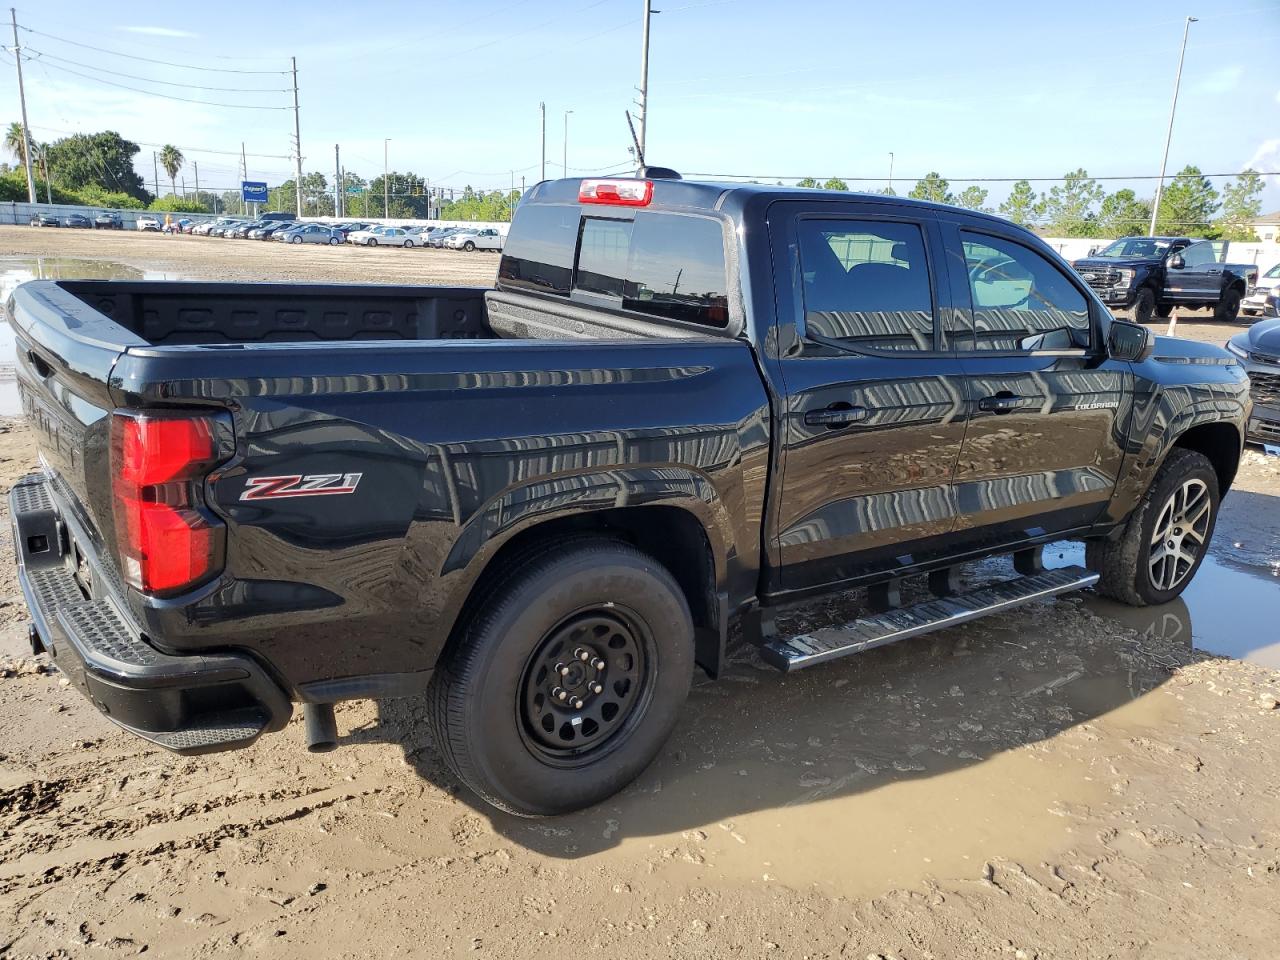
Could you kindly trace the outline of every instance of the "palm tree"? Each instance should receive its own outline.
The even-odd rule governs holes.
[[[18,120],[10,123],[4,138],[4,148],[15,157],[20,166],[25,166],[26,160],[23,126]]]
[[[176,178],[185,161],[183,154],[175,145],[165,145],[162,149],[159,156],[160,164],[165,170],[171,181],[171,191],[176,197]]]

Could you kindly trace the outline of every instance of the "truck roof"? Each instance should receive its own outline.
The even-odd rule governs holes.
[[[595,181],[621,182],[628,181],[647,181],[653,184],[652,200],[646,206],[650,208],[687,208],[724,209],[744,205],[749,198],[822,200],[849,203],[891,204],[938,211],[953,212],[960,208],[935,202],[875,193],[784,186],[772,184],[677,179],[668,177],[627,175],[622,176],[570,178],[539,182],[529,193],[523,203],[578,203],[580,187],[584,182]],[[1003,218],[979,211],[964,209],[964,214],[1001,223],[1008,223]]]

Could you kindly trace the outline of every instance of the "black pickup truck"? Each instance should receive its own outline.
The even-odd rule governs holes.
[[[770,664],[789,671],[1088,585],[1134,605],[1175,598],[1198,569],[1241,453],[1249,386],[1237,360],[1211,344],[1156,339],[1146,328],[1114,320],[1087,284],[1034,235],[985,214],[883,196],[681,181],[669,171],[643,171],[633,179],[544,181],[518,207],[494,289],[178,282],[36,281],[19,286],[11,300],[23,408],[38,431],[42,466],[9,496],[32,638],[112,720],[154,743],[186,753],[240,747],[283,727],[300,701],[312,750],[335,745],[333,703],[345,699],[427,695],[436,743],[457,776],[488,802],[524,815],[546,815],[583,807],[614,793],[645,768],[673,727],[696,665],[717,676],[735,625]],[[772,626],[778,607],[819,593],[867,587],[867,615],[838,627],[785,637]],[[1011,554],[1017,575],[997,583],[960,580],[960,563]],[[1089,568],[1044,569],[1041,544],[1083,538]],[[928,583],[927,600],[903,607],[899,584],[913,575]]]
[[[1245,295],[1253,292],[1258,279],[1258,267],[1253,264],[1235,264],[1219,262],[1220,244],[1205,240],[1198,241],[1183,237],[1131,237],[1120,239],[1074,263],[1074,267],[1109,308],[1132,309],[1136,323],[1147,323],[1155,316],[1168,317],[1175,307],[1213,308],[1216,321],[1235,321]]]

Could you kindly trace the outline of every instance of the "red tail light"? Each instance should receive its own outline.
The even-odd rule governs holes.
[[[112,423],[112,455],[117,543],[124,577],[135,588],[150,594],[172,593],[203,580],[213,573],[221,557],[221,525],[201,510],[200,481],[219,459],[213,418],[193,416],[158,416],[115,414]]]
[[[654,187],[652,181],[628,179],[587,179],[580,182],[579,201],[585,203],[631,206],[648,206],[652,200]]]

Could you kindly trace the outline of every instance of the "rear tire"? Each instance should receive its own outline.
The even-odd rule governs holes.
[[[648,555],[622,542],[590,539],[554,544],[510,567],[473,616],[464,633],[438,665],[428,694],[434,742],[457,777],[493,806],[523,816],[557,815],[590,806],[620,791],[648,765],[671,733],[690,687],[693,664],[693,627],[686,599],[669,572]]]
[[[1214,312],[1215,320],[1222,322],[1234,322],[1238,316],[1242,298],[1238,290],[1233,289],[1224,292],[1219,302],[1215,305]]]
[[[1133,606],[1165,603],[1180,595],[1193,578],[1205,556],[1215,527],[1220,499],[1217,474],[1204,454],[1181,448],[1171,449],[1143,498],[1128,519],[1118,540],[1089,542],[1086,547],[1086,564],[1102,576],[1096,590],[1105,596]]]
[[[339,245],[340,241],[337,237],[333,237],[331,236],[328,241],[328,245],[334,246]]]
[[[1134,322],[1144,324],[1150,322],[1155,306],[1155,297],[1153,291],[1148,287],[1143,287],[1136,294],[1133,308]]]

